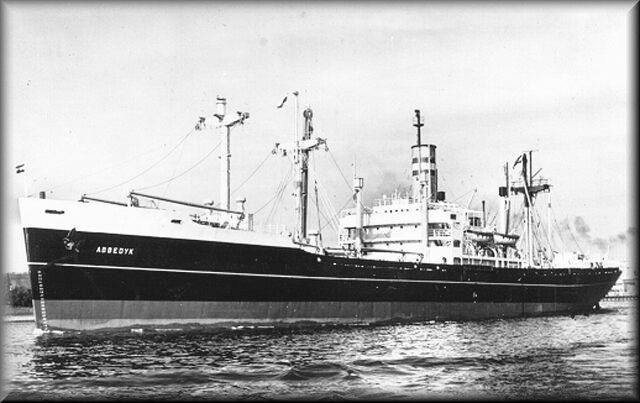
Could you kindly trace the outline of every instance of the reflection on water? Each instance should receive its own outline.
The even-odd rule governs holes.
[[[635,310],[627,302],[589,316],[537,318],[458,323],[434,323],[372,327],[348,327],[293,329],[248,329],[217,331],[123,333],[40,337],[33,336],[33,323],[11,323],[6,326],[4,341],[10,381],[11,399],[128,398],[179,399],[254,398],[367,398],[466,397],[471,396],[520,398],[531,397],[602,398],[630,397],[635,395],[636,361]]]

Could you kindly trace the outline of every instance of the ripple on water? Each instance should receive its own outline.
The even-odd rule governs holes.
[[[160,332],[93,334],[70,334],[59,337],[34,337],[32,323],[8,323],[4,345],[9,368],[11,397],[15,399],[74,399],[87,398],[176,400],[301,398],[313,400],[494,397],[503,398],[583,397],[614,398],[634,396],[636,373],[636,336],[628,321],[635,320],[631,308],[619,307],[588,316],[533,318],[527,319],[356,327],[322,327],[303,329],[239,329],[228,331],[201,329],[188,332]]]

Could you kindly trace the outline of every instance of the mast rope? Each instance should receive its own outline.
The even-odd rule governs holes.
[[[170,151],[157,161],[146,169],[141,172],[133,177],[127,180],[107,188],[102,189],[97,191],[86,193],[86,195],[92,195],[100,193],[111,190],[128,183],[134,180],[143,175],[152,169],[167,158],[170,155],[193,133],[195,129],[192,129],[184,138],[173,147]]]
[[[315,153],[311,155],[312,157],[313,170],[312,171],[319,201],[316,204],[317,209],[325,220],[325,221],[330,222],[333,228],[338,232],[338,225],[337,221],[333,219],[337,214],[326,189],[323,184],[320,180],[319,176],[319,172],[317,168]],[[321,204],[328,214],[326,215],[320,210],[320,206]],[[318,232],[321,232],[322,229],[326,227],[326,225],[321,227],[319,222]]]
[[[290,177],[293,172],[293,166],[291,166],[289,171],[288,171],[287,175],[282,182],[281,186],[276,195],[275,203],[272,206],[266,220],[265,219],[265,224],[267,224],[274,218],[277,211],[283,198],[284,192],[288,186]]]
[[[352,202],[353,196],[349,196],[349,197],[343,205],[339,210],[340,211],[342,211],[348,204]],[[332,221],[330,220],[327,222],[326,222],[322,229],[324,229],[327,225],[332,224]],[[335,216],[334,216],[330,218],[335,218]],[[337,216],[339,213],[336,214],[336,215]]]
[[[565,239],[563,235],[559,225],[554,214],[553,218],[554,224],[554,228],[562,244],[564,250],[569,250],[568,246],[568,242]],[[553,213],[553,209],[552,207],[552,211]]]
[[[328,220],[334,230],[337,232],[339,227],[339,224],[336,218],[339,214],[340,211],[336,212],[330,200],[326,190],[322,183],[319,183],[319,189],[320,201],[325,207],[329,215]],[[326,225],[322,227],[323,229]]]
[[[343,173],[334,157],[330,149],[327,147],[328,154],[330,155],[332,161],[342,177],[348,189],[351,190],[351,187],[348,180],[347,180],[345,175]]]
[[[553,256],[553,248],[551,244],[550,239],[545,229],[542,225],[542,220],[540,215],[535,205],[532,205],[532,209],[535,217],[531,217],[537,219],[537,222],[532,231],[534,237],[539,249],[543,247],[543,240],[546,240],[546,244],[550,247],[548,253],[545,253],[545,257],[550,261]]]
[[[162,144],[145,152],[125,160],[125,161],[108,165],[104,168],[101,168],[79,176],[73,179],[59,184],[44,190],[48,192],[63,186],[71,184],[103,172],[112,168],[119,165],[123,166],[130,162],[134,160],[138,160],[142,157],[152,153],[156,151],[157,149],[166,147],[168,144]],[[179,140],[175,147],[176,148],[188,138],[194,131],[192,128],[186,135]]]
[[[292,167],[288,167],[290,168],[285,175],[278,186],[277,190],[273,197],[266,202],[261,207],[254,211],[254,215],[258,213],[274,200],[278,195],[278,194],[281,190],[279,189],[287,182],[290,172],[291,174]]]
[[[315,196],[314,200],[316,208],[317,229],[318,237],[322,238],[321,227],[321,217],[324,217],[326,221],[326,217],[320,208],[320,196],[318,186],[319,176],[317,168],[317,157],[314,155],[317,153],[312,153],[311,158],[313,167],[313,171],[311,171],[313,174],[314,186],[314,190]]]
[[[582,254],[584,254],[584,252],[582,248],[577,240],[574,235],[573,232],[570,227],[568,222],[567,221],[566,227],[571,237],[574,241],[576,245]],[[554,219],[555,221],[555,218]]]
[[[541,226],[542,222],[543,221],[539,212],[536,207],[537,206],[533,206],[533,209],[534,213],[537,217],[538,223],[537,227],[544,237],[549,248],[551,252],[549,253],[552,253],[553,249],[553,244],[552,246],[550,234],[547,234],[546,228],[543,226]],[[543,242],[539,242],[540,245]],[[542,228],[541,230],[539,229]]]
[[[320,208],[320,204],[323,204],[323,200],[321,195],[318,199],[314,198],[314,201],[318,212],[321,217],[324,218],[325,221],[328,225],[328,223],[332,223],[330,219],[324,214]],[[322,229],[326,228],[326,223],[325,225],[318,228],[318,232],[321,233]],[[320,202],[319,204],[318,200],[319,198]],[[320,193],[317,194],[320,195]]]
[[[246,179],[231,192],[231,196],[232,195],[251,179],[253,176],[262,166],[269,158],[272,154],[270,150],[267,155],[264,159],[249,175]]]
[[[184,148],[185,150],[184,144],[183,144],[180,150],[180,155],[179,153],[178,159],[174,166],[173,173],[172,171],[172,176],[174,176],[178,168],[180,162],[184,153]],[[168,182],[165,187],[163,194],[163,196],[166,196],[168,190],[171,182]]]
[[[196,162],[196,163],[186,170],[175,176],[171,178],[155,184],[148,186],[136,189],[137,191],[145,190],[159,186],[172,181],[181,177],[195,168],[199,165],[211,155],[219,147],[221,143],[219,142],[216,146],[209,151],[206,155]]]
[[[493,225],[496,219],[498,214],[498,210],[496,210],[493,214],[491,219],[489,221],[487,225],[489,227]]]
[[[556,218],[555,209],[551,206],[551,210],[557,233],[559,235],[564,247],[569,251],[568,245],[569,241],[565,242],[561,229],[562,226],[557,222]],[[569,233],[575,244],[578,248],[581,253],[584,254],[584,252],[580,244],[574,235],[571,229],[568,220],[565,226]],[[556,203],[557,205],[557,200]]]
[[[473,192],[472,197],[471,197],[467,207],[467,209],[470,209],[470,207],[477,193],[477,188],[475,188]]]
[[[468,194],[475,191],[477,189],[474,189],[476,188],[472,189],[466,192],[452,201],[450,202],[453,203],[454,203],[460,199],[464,197]]]

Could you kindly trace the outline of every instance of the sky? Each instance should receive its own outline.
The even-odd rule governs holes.
[[[256,223],[292,222],[294,204],[287,187],[276,210],[271,202],[288,169],[287,159],[270,154],[276,142],[292,141],[295,133],[296,102],[291,94],[282,109],[277,108],[285,95],[298,90],[298,117],[307,106],[313,108],[315,135],[326,138],[329,151],[315,151],[311,166],[332,209],[340,210],[352,193],[346,183],[355,173],[365,178],[364,199],[368,203],[410,182],[410,146],[415,143],[413,109],[420,109],[425,119],[423,140],[437,145],[440,190],[447,192],[447,198],[478,209],[483,199],[491,209],[497,205],[497,187],[503,183],[502,164],[513,161],[522,151],[534,149],[534,168],[551,181],[553,210],[559,222],[567,221],[586,238],[610,239],[635,231],[631,209],[633,144],[630,129],[631,2],[571,3],[408,2],[404,3],[330,2],[179,2],[3,2],[3,165],[5,266],[11,271],[26,271],[16,198],[46,190],[48,198],[77,199],[83,194],[123,201],[130,190],[147,188],[146,193],[197,202],[219,201],[219,151],[205,158],[220,141],[212,130],[192,131],[199,116],[212,116],[217,95],[228,98],[229,111],[249,111],[250,119],[232,132],[232,190],[247,180],[232,198],[246,197],[249,212],[265,207],[256,214]],[[17,176],[14,166],[24,163],[27,171]]]

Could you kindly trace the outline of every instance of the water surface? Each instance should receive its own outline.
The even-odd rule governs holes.
[[[299,329],[246,329],[184,332],[174,331],[37,337],[33,333],[34,323],[5,323],[4,344],[10,399],[188,399],[331,399],[520,398],[615,399],[636,397],[637,359],[635,324],[635,302],[604,303],[602,312],[586,316],[564,316],[472,322],[425,323],[358,327],[322,327]]]

